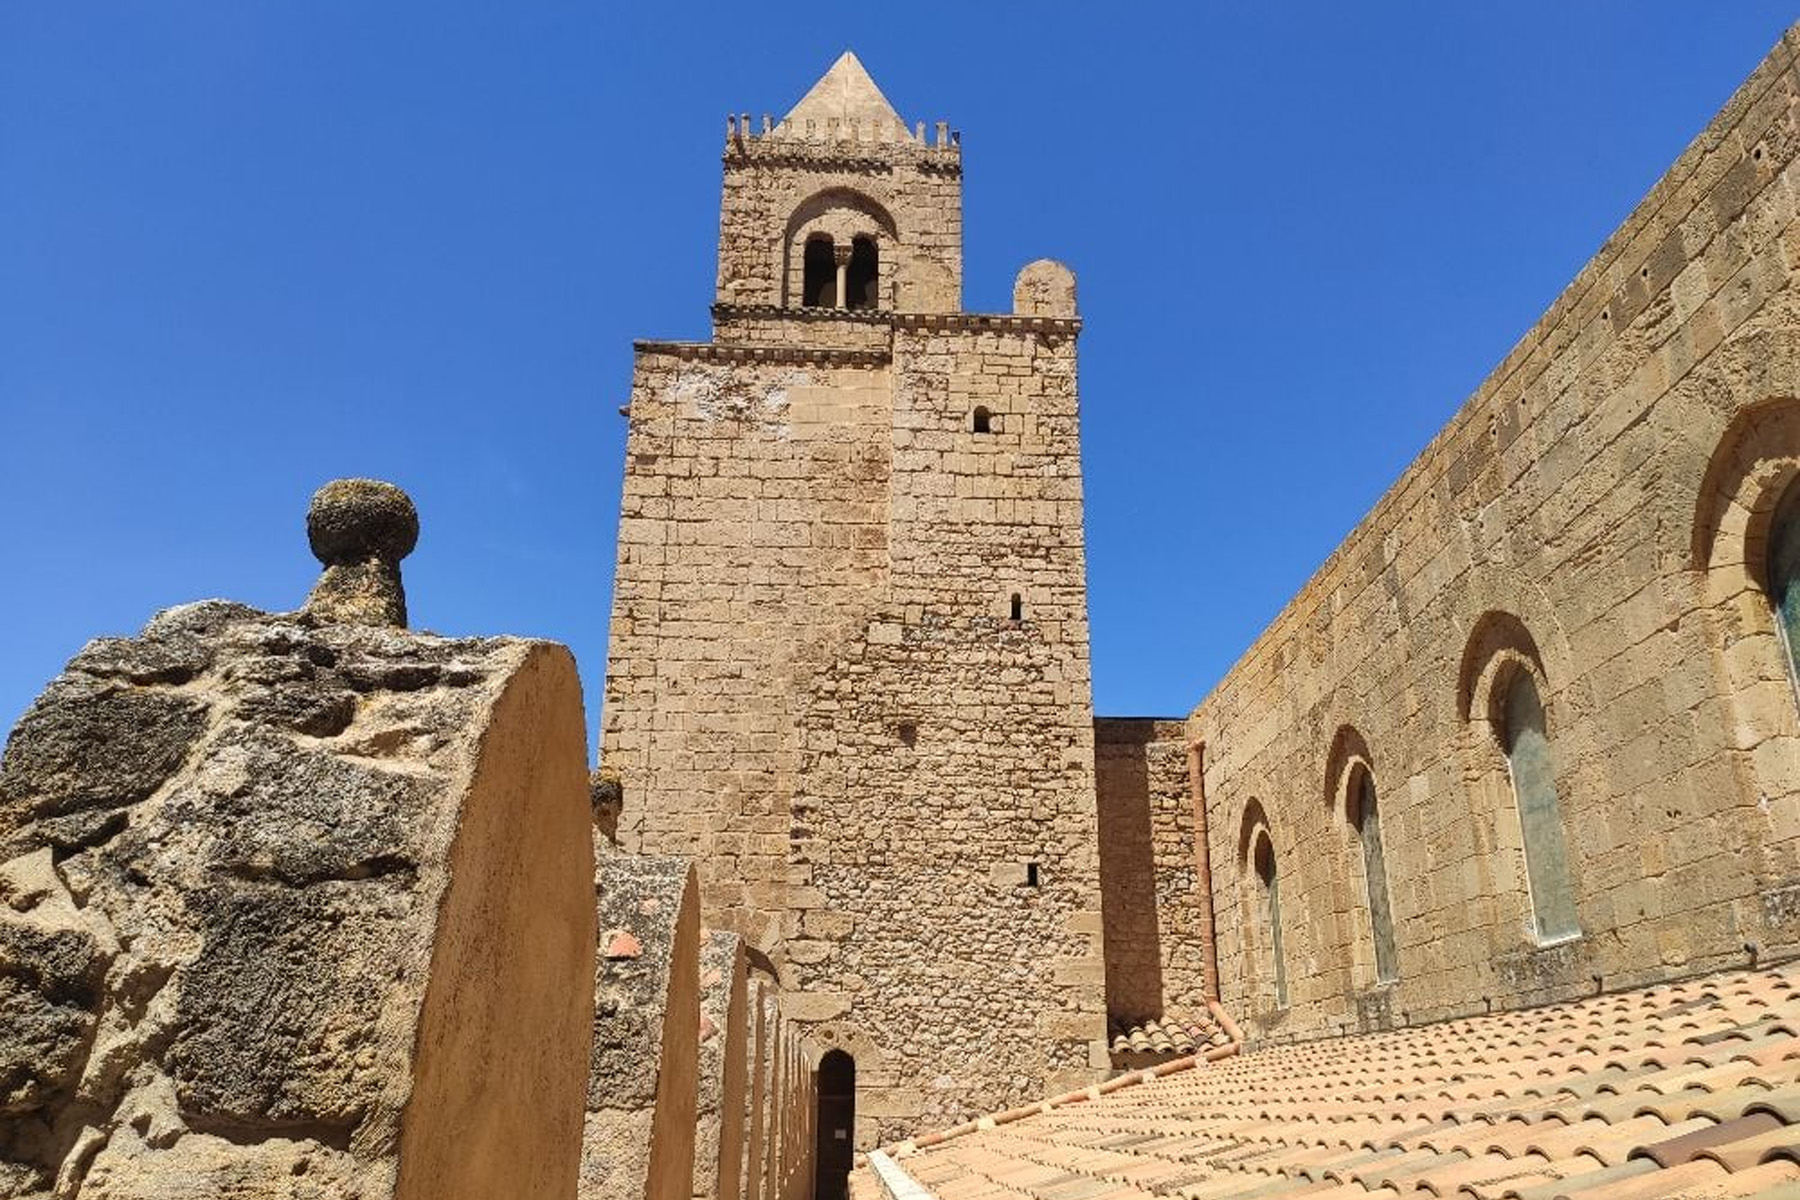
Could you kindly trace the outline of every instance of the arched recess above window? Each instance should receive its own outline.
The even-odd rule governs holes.
[[[1515,615],[1499,611],[1483,614],[1464,654],[1461,701],[1468,718],[1486,723],[1503,755],[1519,824],[1527,888],[1536,938],[1540,945],[1563,941],[1580,935],[1562,802],[1556,786],[1556,766],[1548,717],[1543,699],[1545,676],[1535,640]]]
[[[1342,819],[1354,845],[1351,849],[1364,885],[1363,894],[1369,922],[1369,954],[1376,984],[1394,982],[1400,973],[1382,826],[1382,812],[1376,788],[1370,751],[1361,733],[1347,724],[1338,729],[1328,755],[1326,776],[1327,804]]]
[[[1779,738],[1800,745],[1800,648],[1795,637],[1794,550],[1800,503],[1800,398],[1776,396],[1737,408],[1709,455],[1697,489],[1691,537],[1691,565],[1701,582],[1710,620],[1692,626],[1707,631],[1724,700],[1741,738]],[[1760,753],[1747,763],[1751,791],[1772,804],[1790,803],[1799,792],[1786,765],[1770,768]]]
[[[1290,1004],[1283,934],[1280,873],[1271,834],[1260,803],[1252,799],[1245,812],[1240,847],[1245,877],[1250,889],[1250,919],[1255,925],[1255,941],[1260,944],[1258,971],[1267,970],[1275,1008],[1284,1009]]]
[[[805,199],[790,214],[782,240],[783,303],[792,304],[797,297],[802,306],[865,309],[881,308],[891,299],[896,250],[900,244],[897,229],[889,210],[869,195],[855,189],[832,186]],[[823,257],[815,259],[814,242],[829,238],[833,255],[829,287],[825,283]]]

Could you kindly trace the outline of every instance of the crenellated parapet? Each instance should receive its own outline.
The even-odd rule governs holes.
[[[723,160],[730,166],[792,167],[860,172],[885,172],[901,166],[949,175],[961,175],[961,134],[942,120],[929,127],[921,120],[910,131],[903,120],[835,118],[772,121],[770,114],[762,114],[759,126],[748,113],[728,115]]]

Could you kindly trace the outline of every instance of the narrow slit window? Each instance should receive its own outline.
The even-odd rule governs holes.
[[[1040,884],[1040,868],[1037,862],[1026,863],[1026,886],[1036,889]]]
[[[1532,909],[1538,941],[1545,943],[1567,939],[1580,933],[1568,865],[1567,848],[1543,706],[1535,682],[1528,671],[1517,670],[1504,696],[1503,726],[1504,744],[1521,826]]]
[[[973,410],[972,419],[972,431],[976,434],[990,434],[992,430],[992,415],[986,407],[977,407]]]
[[[1019,593],[1013,593],[1010,598],[1010,620],[1017,622],[1022,621],[1024,608],[1022,597]]]
[[[802,304],[807,307],[835,307],[837,303],[837,274],[833,239],[827,235],[814,235],[804,244]]]

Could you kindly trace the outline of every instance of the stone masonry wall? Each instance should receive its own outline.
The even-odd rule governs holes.
[[[880,237],[883,309],[910,312],[955,312],[961,308],[962,227],[960,147],[919,142],[896,129],[858,142],[828,136],[827,131],[783,128],[763,136],[728,135],[725,151],[717,301],[723,305],[777,305],[795,309],[800,303],[800,238],[808,221],[823,217],[828,226],[833,210],[856,215],[845,228],[867,229]],[[717,340],[729,341],[729,332],[721,327]]]
[[[711,348],[641,346],[633,408],[605,723],[605,763],[623,777],[629,799],[621,839],[631,849],[695,857],[708,923],[740,932],[782,969],[788,1014],[857,1055],[861,1131],[870,1139],[1084,1081],[1104,1065],[1102,991],[1073,321],[895,320],[888,363],[835,351],[796,349],[793,361],[759,362]],[[975,406],[991,411],[990,434],[971,432]]]
[[[1774,503],[1800,469],[1800,301],[1792,282],[1800,257],[1796,34],[1790,33],[1595,258],[1190,718],[1190,732],[1203,743],[1225,1004],[1267,1038],[1427,1019],[1615,987],[1800,948],[1800,726],[1761,578],[1762,543]],[[1581,930],[1578,939],[1541,947],[1534,936],[1517,811],[1494,723],[1500,680],[1528,671],[1542,691]],[[1359,763],[1372,771],[1380,806],[1399,961],[1399,982],[1376,987],[1360,855],[1347,819],[1346,781]],[[1291,1005],[1276,1009],[1263,901],[1247,867],[1256,824],[1265,822],[1275,851]]]
[[[791,797],[799,768],[798,714],[813,677],[873,609],[886,576],[891,445],[887,371],[822,361],[764,366],[685,359],[673,351],[642,351],[634,384],[604,718],[603,758],[625,780],[627,799],[620,839],[635,851],[688,854],[697,864],[708,927],[733,930],[770,955],[799,931],[788,902]]]
[[[1202,907],[1196,886],[1193,808],[1189,789],[1185,721],[1144,718],[1100,718],[1095,721],[1095,755],[1108,1017],[1134,1022],[1170,1014],[1205,1014],[1204,957],[1201,938]]]
[[[800,992],[788,1011],[818,1020],[816,1040],[848,1049],[857,1062],[859,1143],[1013,1104],[1092,1075],[1104,1061],[1090,702],[1072,333],[896,330],[890,585],[877,610],[812,689],[794,801],[793,861],[808,887],[790,897],[800,914],[800,935],[786,946]],[[968,414],[977,404],[992,410],[992,434],[970,433]]]

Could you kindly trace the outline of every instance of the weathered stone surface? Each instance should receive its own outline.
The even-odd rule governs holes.
[[[606,932],[594,979],[594,1016],[580,1193],[582,1200],[688,1200],[694,1169],[700,1015],[699,992],[701,938],[694,871],[686,859],[630,856],[613,853],[598,858],[595,880],[597,927]],[[605,954],[605,950],[629,944],[630,953]]]
[[[143,690],[92,678],[65,674],[19,721],[0,762],[0,829],[19,831],[29,828],[62,850],[76,848],[95,831],[116,823],[113,812],[147,798],[182,764],[206,725],[207,705],[192,697]],[[8,849],[21,848],[15,831],[5,844]]]
[[[1172,1013],[1205,1015],[1205,970],[1201,951],[1204,910],[1196,888],[1194,814],[1189,788],[1185,721],[1142,718],[1103,718],[1096,720],[1096,766],[1107,1004],[1110,1017],[1130,1022]]]
[[[703,937],[700,964],[700,1024],[697,1108],[692,1195],[697,1200],[715,1196],[736,1196],[741,1184],[745,1105],[745,1049],[748,1031],[747,966],[742,939],[735,934],[712,930]]]
[[[262,1197],[574,1195],[594,944],[583,719],[573,664],[561,648],[510,640],[449,640],[357,625],[315,625],[210,601],[160,614],[137,639],[101,639],[84,649],[18,724],[0,765],[0,1197],[79,1193],[86,1200]],[[477,1063],[483,1084],[479,1105],[468,1098]]]

